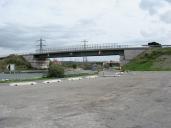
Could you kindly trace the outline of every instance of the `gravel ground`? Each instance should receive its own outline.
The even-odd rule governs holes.
[[[24,86],[20,87],[0,86],[0,128],[171,128],[171,72],[131,72],[120,77],[101,77],[89,80],[84,79],[79,81],[69,81],[65,80],[64,82],[55,84],[44,85],[40,83],[35,86]]]

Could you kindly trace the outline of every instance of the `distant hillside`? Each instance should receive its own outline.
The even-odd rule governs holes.
[[[135,58],[126,65],[123,67],[127,70],[142,71],[165,71],[170,70],[171,72],[171,48],[151,48]]]
[[[16,65],[16,69],[19,70],[26,70],[31,68],[31,67],[30,63],[25,60],[22,56],[16,55],[12,55],[8,56],[8,57],[1,60],[0,61],[0,71],[5,71],[6,70],[6,66],[9,64],[15,64]]]

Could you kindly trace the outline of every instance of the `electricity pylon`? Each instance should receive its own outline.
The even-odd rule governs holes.
[[[86,49],[87,45],[85,44],[89,41],[86,40],[82,40],[84,41],[80,41],[84,43],[83,47],[84,49],[85,54],[86,53]],[[87,62],[88,60],[86,54],[85,55],[83,58],[83,62]]]
[[[47,45],[45,45],[42,43],[46,41],[41,38],[40,39],[36,41],[40,42],[39,45],[35,45],[38,46],[39,46],[39,52],[41,53],[43,51],[43,47]]]

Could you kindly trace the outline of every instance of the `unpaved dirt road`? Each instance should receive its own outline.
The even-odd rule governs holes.
[[[64,82],[55,84],[44,85],[40,83],[38,85],[34,86],[12,87],[1,84],[0,89],[0,128],[171,128],[171,72],[132,72],[119,77],[101,77],[89,80],[85,79],[78,81],[69,81],[65,80]]]

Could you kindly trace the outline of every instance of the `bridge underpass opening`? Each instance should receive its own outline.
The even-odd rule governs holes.
[[[61,61],[81,61],[82,63],[83,58],[87,57],[88,59],[88,61],[111,61],[111,60],[115,61],[120,60],[120,64],[123,65],[127,63],[138,55],[145,51],[148,48],[144,47],[135,47],[129,48],[124,46],[110,47],[99,46],[92,49],[93,48],[87,49],[82,49],[72,48],[66,49],[50,50],[46,50],[39,53],[31,54],[24,55],[24,56],[31,64],[34,68],[40,68],[38,69],[48,68],[50,58],[53,60],[52,58],[56,58],[60,60]],[[119,55],[118,59],[116,59],[116,55],[117,56]]]
[[[119,62],[120,60],[120,56],[118,55],[109,55],[107,56],[91,56],[87,57],[87,61],[90,62],[107,62],[112,61]],[[57,58],[50,58],[50,60],[54,61],[52,60],[56,60],[61,62],[66,61],[81,62],[83,62],[83,57],[67,57],[59,58],[61,57]]]

